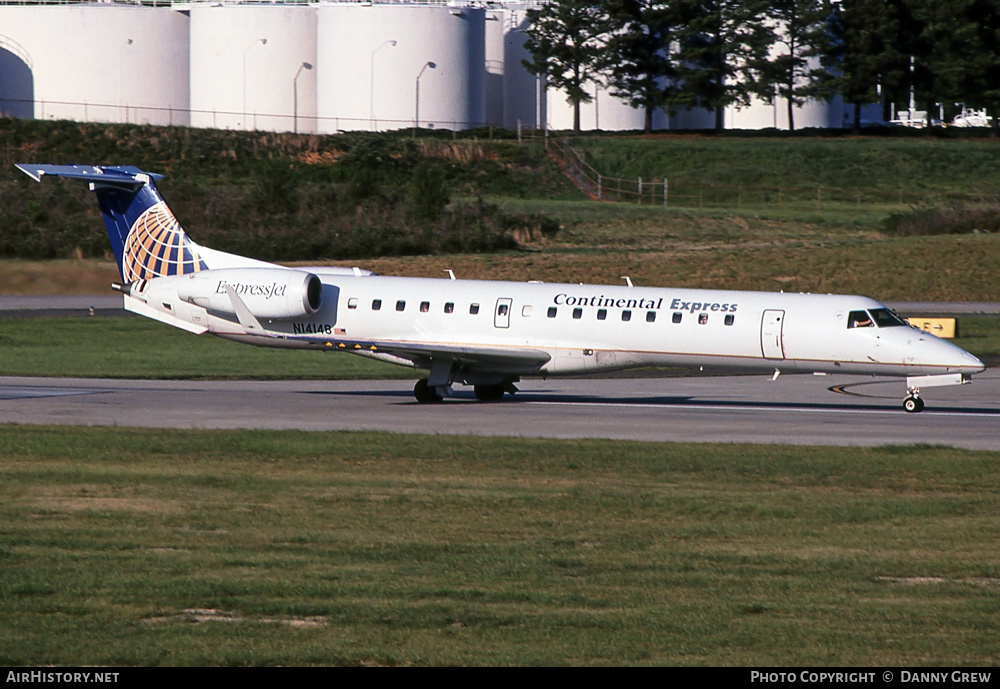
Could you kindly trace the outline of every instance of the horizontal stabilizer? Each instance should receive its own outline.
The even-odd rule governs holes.
[[[87,180],[91,182],[133,186],[140,186],[151,180],[161,179],[162,175],[154,173],[147,173],[134,166],[104,166],[70,165],[24,164],[16,164],[16,167],[35,180],[41,182],[43,176],[53,176]]]
[[[208,331],[206,327],[197,325],[181,319],[177,317],[157,310],[149,306],[141,300],[126,294],[124,297],[124,308],[128,311],[166,324],[196,334],[202,334]]]

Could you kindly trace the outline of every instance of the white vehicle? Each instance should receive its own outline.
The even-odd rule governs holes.
[[[429,371],[414,387],[415,398],[421,403],[440,402],[456,383],[472,385],[479,400],[500,400],[521,377],[543,377],[661,366],[711,367],[768,372],[811,372],[898,376],[906,379],[905,411],[918,413],[923,407],[919,387],[964,384],[985,367],[979,359],[956,346],[908,325],[882,304],[867,297],[598,285],[386,277],[356,268],[289,268],[198,246],[188,238],[154,186],[158,176],[135,168],[20,164],[18,168],[39,182],[45,174],[87,180],[98,198],[123,281],[112,288],[124,294],[124,309],[194,333],[205,333],[262,346],[341,351]]]

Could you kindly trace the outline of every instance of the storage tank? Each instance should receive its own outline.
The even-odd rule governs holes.
[[[732,106],[725,110],[725,129],[760,129],[772,127],[779,130],[789,130],[787,98],[776,97],[770,104],[755,97],[747,108],[738,109]],[[813,127],[818,128],[838,128],[844,125],[844,106],[840,95],[835,95],[828,101],[808,101],[793,108],[794,126],[796,130]]]
[[[645,110],[638,108],[634,108],[627,102],[612,95],[605,85],[590,83],[584,86],[592,101],[580,104],[580,130],[626,131],[643,130],[645,125]],[[564,91],[549,88],[548,99],[548,127],[558,130],[571,130],[573,125],[573,107],[568,101]],[[653,130],[665,129],[668,125],[667,117],[662,110],[658,109],[653,112]]]
[[[317,7],[317,97],[318,131],[325,133],[353,130],[390,130],[411,127],[462,129],[483,125],[486,121],[484,101],[485,11],[479,8],[453,6],[322,4]]]
[[[532,7],[528,5],[519,5],[505,10],[504,43],[503,104],[503,125],[510,129],[516,129],[518,124],[530,128],[542,128],[547,107],[546,91],[543,79],[531,73],[523,66],[523,60],[530,60],[530,55],[524,46],[526,38],[525,31],[530,24],[527,18],[527,10]]]
[[[17,116],[44,119],[184,125],[188,123],[189,91],[188,17],[183,13],[166,8],[96,4],[92,5],[0,6],[0,110]]]
[[[704,108],[693,107],[680,109],[676,112],[670,115],[670,124],[669,128],[673,130],[685,130],[714,129],[715,125],[715,111]],[[725,120],[725,111],[722,116]]]
[[[725,109],[725,129],[761,129],[771,127],[780,130],[789,130],[788,99],[779,96],[775,88],[775,97],[768,99],[752,98],[749,106],[741,108],[732,107]],[[843,126],[843,103],[840,95],[835,95],[828,101],[807,101],[793,108],[794,128],[799,129],[814,127],[819,128],[837,128]],[[788,43],[780,38],[771,45],[769,53],[772,60],[788,53]],[[823,69],[818,56],[807,59],[805,70]],[[786,33],[783,24],[779,23],[775,27],[778,36],[782,36]]]
[[[505,43],[505,34],[508,12],[496,7],[486,9],[484,31],[484,59],[485,63],[484,78],[484,118],[489,125],[503,126],[503,115],[505,95],[504,88],[504,79],[505,63],[504,59]]]
[[[311,6],[255,5],[196,5],[191,7],[191,126],[225,129],[315,132],[317,63],[316,40],[316,8]]]

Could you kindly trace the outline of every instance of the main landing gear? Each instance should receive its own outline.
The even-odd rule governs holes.
[[[493,402],[500,401],[503,397],[506,391],[506,386],[500,382],[500,384],[478,385],[474,385],[474,393],[477,399],[484,402]]]
[[[477,384],[473,386],[475,397],[482,402],[496,402],[501,400],[507,392],[514,393],[517,389],[511,381],[489,384]],[[428,404],[439,403],[450,390],[450,386],[431,386],[428,379],[424,378],[416,382],[413,391],[414,397],[420,404]]]
[[[442,401],[443,397],[438,392],[436,388],[429,385],[427,378],[418,380],[414,387],[413,393],[416,400],[421,404],[438,403]]]

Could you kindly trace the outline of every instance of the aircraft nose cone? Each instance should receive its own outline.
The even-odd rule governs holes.
[[[975,356],[963,350],[962,351],[962,355],[964,362],[964,366],[969,367],[973,367],[975,370],[971,372],[978,373],[984,371],[986,367],[982,361]]]
[[[978,373],[986,369],[982,361],[975,356],[951,343],[942,343],[947,345],[949,351],[941,353],[946,355],[941,358],[948,362],[947,366],[963,373]]]
[[[917,356],[922,363],[945,368],[950,371],[968,374],[978,373],[985,370],[985,364],[975,356],[950,342],[933,337],[919,339],[918,351],[921,353]]]

